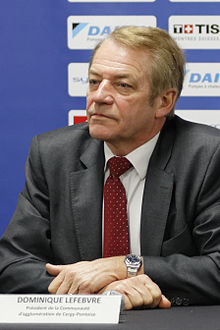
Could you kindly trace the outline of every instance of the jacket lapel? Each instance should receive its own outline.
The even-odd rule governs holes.
[[[81,162],[81,169],[70,174],[71,186],[72,206],[73,218],[77,235],[77,241],[80,254],[82,260],[92,260],[101,257],[102,252],[102,207],[104,170],[104,160],[103,143],[92,139],[89,146],[82,155],[80,160]]]
[[[166,172],[166,168],[172,153],[175,131],[173,122],[176,120],[172,120],[167,122],[164,127],[161,133],[157,144],[151,158],[146,178],[145,188],[143,198],[141,222],[141,254],[147,256],[158,256],[161,254],[161,250],[171,199],[173,188],[173,174]]]
[[[104,157],[103,142],[91,139],[88,147],[82,155],[80,160],[81,162],[81,169],[70,174],[73,219],[77,236],[77,241],[80,254],[82,260],[91,260],[102,257],[102,204],[103,196],[104,168]],[[144,191],[142,208],[141,223],[141,254],[147,256],[160,255],[172,194],[173,186],[173,175],[165,170],[171,156],[175,135],[175,120],[173,119],[165,124],[149,164]]]

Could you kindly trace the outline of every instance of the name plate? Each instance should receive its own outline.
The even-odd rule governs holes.
[[[108,323],[115,324],[119,322],[119,318],[121,302],[121,295],[114,295],[110,296],[100,295],[28,295],[6,294],[4,295],[0,295],[0,304],[1,308],[0,319],[0,323]]]

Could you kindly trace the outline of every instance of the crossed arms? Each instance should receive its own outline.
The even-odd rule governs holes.
[[[57,266],[49,264],[46,265],[47,271],[52,275],[56,276],[49,286],[48,291],[53,294],[87,294],[102,293],[109,290],[114,290],[119,292],[124,295],[125,309],[130,309],[134,307],[145,306],[151,308],[158,306],[162,308],[169,308],[171,304],[167,298],[162,294],[160,289],[147,275],[143,274],[143,269],[140,270],[141,275],[128,279],[126,279],[126,270],[123,264],[124,257],[118,256],[120,257],[105,258],[97,259],[93,261],[85,261],[70,265],[65,265]]]

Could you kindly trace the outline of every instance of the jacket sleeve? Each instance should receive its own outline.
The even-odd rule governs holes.
[[[195,304],[199,305],[220,304],[220,208],[220,146],[218,146],[211,158],[201,186],[199,190],[197,200],[194,201],[195,205],[195,211],[192,223],[192,237],[198,252],[194,255],[190,256],[185,255],[178,251],[166,256],[150,256],[144,257],[144,263],[145,273],[151,277],[153,281],[157,283],[165,295],[170,298],[173,305],[184,305]],[[174,241],[169,243],[174,245]],[[187,244],[187,242],[182,242],[182,244]]]
[[[48,293],[47,289],[52,278],[46,271],[45,264],[53,261],[53,255],[50,243],[50,221],[49,200],[48,191],[42,168],[36,137],[32,142],[25,169],[26,181],[24,191],[19,196],[16,210],[6,231],[0,241],[0,293]]]

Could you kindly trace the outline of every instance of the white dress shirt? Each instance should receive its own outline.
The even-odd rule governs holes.
[[[133,167],[119,177],[125,188],[127,200],[127,211],[129,227],[130,247],[130,252],[135,254],[140,255],[140,234],[141,216],[142,200],[145,181],[147,171],[150,158],[153,151],[157,142],[159,135],[159,133],[149,141],[126,155],[126,158],[132,163]],[[106,143],[104,143],[105,163],[105,182],[109,174],[109,170],[107,165],[107,161],[112,157],[115,156],[108,147]],[[103,199],[103,239],[104,241],[104,197]]]

